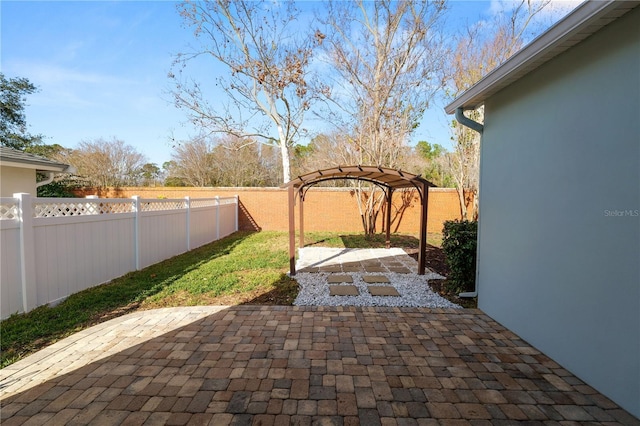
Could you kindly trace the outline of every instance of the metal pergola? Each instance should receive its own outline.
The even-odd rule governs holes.
[[[343,166],[307,173],[283,185],[288,191],[289,239],[290,274],[295,276],[295,208],[296,196],[299,200],[299,221],[300,237],[299,244],[300,248],[304,247],[304,201],[306,193],[310,187],[322,182],[343,179],[364,181],[372,183],[382,188],[385,192],[387,204],[386,213],[386,247],[390,248],[390,228],[392,200],[393,192],[398,189],[414,188],[418,190],[421,200],[421,210],[418,267],[418,275],[424,275],[425,271],[426,241],[427,232],[428,188],[436,186],[420,176],[399,170],[373,166],[358,166]]]

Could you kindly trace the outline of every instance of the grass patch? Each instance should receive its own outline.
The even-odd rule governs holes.
[[[55,307],[42,306],[26,314],[14,315],[0,323],[0,345],[2,349],[0,369],[54,342],[90,326],[135,310],[174,306],[186,306],[215,304],[234,305],[259,300],[263,304],[291,304],[297,294],[297,283],[286,276],[288,270],[287,235],[281,232],[264,232],[258,233],[238,232],[226,238],[113,280],[109,283],[74,294]]]
[[[343,248],[384,248],[386,238],[385,234],[376,234],[369,237],[363,233],[355,234],[342,234],[326,232],[310,232],[305,234],[305,246],[317,246]],[[390,243],[392,247],[400,247],[406,249],[415,249],[419,248],[419,236],[407,234],[391,234],[390,239]],[[428,234],[427,239],[427,243],[437,247],[441,247],[442,239],[442,234]]]

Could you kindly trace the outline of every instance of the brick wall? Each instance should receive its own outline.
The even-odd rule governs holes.
[[[277,188],[194,188],[172,187],[136,187],[98,190],[81,190],[76,192],[77,196],[96,195],[105,198],[128,198],[135,195],[145,198],[183,198],[187,196],[194,198],[239,196],[240,206],[239,225],[241,229],[256,229],[286,231],[288,227],[287,189]],[[353,191],[341,188],[311,188],[306,195],[304,207],[304,231],[323,231],[356,232],[362,231],[362,223]],[[460,210],[458,196],[455,189],[441,188],[430,188],[429,195],[427,232],[441,233],[444,220],[460,219]],[[392,231],[413,234],[418,232],[420,217],[420,198],[416,191],[394,192],[392,216]],[[298,226],[298,206],[296,206],[296,226]],[[378,219],[382,220],[383,214]],[[379,224],[378,229],[383,229]]]

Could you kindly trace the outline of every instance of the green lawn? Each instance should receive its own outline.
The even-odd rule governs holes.
[[[12,316],[0,323],[0,338],[1,358],[0,367],[4,367],[54,342],[90,326],[135,310],[174,306],[258,304],[292,305],[297,293],[297,283],[286,275],[289,266],[288,251],[288,234],[284,232],[264,232],[254,233],[241,231],[221,240],[113,280],[109,283],[74,294],[55,307],[44,306],[25,314]],[[384,247],[384,236],[378,235],[367,239],[362,235],[341,235],[337,233],[307,233],[305,244],[335,247]],[[393,235],[391,245],[401,247],[417,247],[417,239],[412,236]],[[438,244],[438,240],[430,240],[430,244]]]
[[[291,304],[297,293],[297,284],[286,276],[288,269],[287,234],[279,232],[237,232],[231,236],[151,266],[113,280],[109,283],[74,294],[55,307],[43,306],[26,314],[14,315],[0,323],[1,368],[2,368],[43,347],[87,327],[134,310],[170,306],[184,306],[208,304],[227,304],[250,303],[254,299],[271,293],[279,296],[273,303]]]

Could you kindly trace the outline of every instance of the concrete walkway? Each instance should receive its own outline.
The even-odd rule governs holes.
[[[587,423],[640,425],[639,421],[478,310],[433,310],[421,308],[356,308],[242,306],[173,308],[133,313],[86,330],[0,371],[1,425],[145,424],[332,425],[417,425],[510,424],[527,421],[531,424],[572,424]]]
[[[296,268],[297,272],[327,272],[331,273],[360,272],[385,273],[390,272],[406,274],[417,273],[418,263],[401,248],[370,248],[366,249],[358,248],[341,248],[311,247],[299,248]],[[442,277],[430,271],[426,272],[441,278]]]

